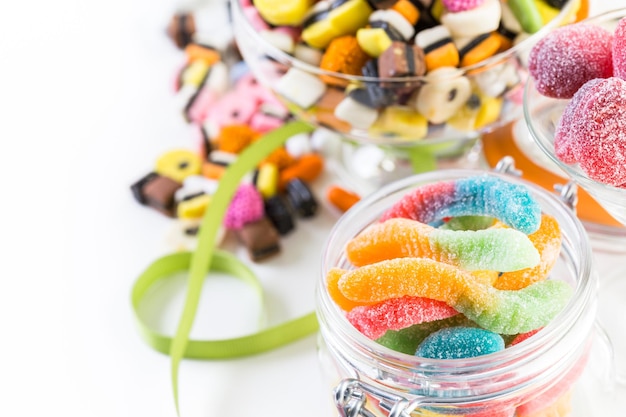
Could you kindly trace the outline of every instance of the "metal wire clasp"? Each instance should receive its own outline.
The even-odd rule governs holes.
[[[349,378],[341,381],[334,390],[335,396],[335,404],[341,417],[379,417],[380,413],[374,413],[367,408],[368,396],[378,402],[379,411],[386,412],[388,417],[410,417],[410,414],[423,402],[423,398],[417,398],[410,400],[400,395],[391,393],[353,378]]]

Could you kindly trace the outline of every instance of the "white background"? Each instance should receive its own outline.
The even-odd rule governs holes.
[[[169,358],[151,350],[137,336],[130,307],[130,288],[137,275],[153,260],[167,251],[163,241],[170,221],[134,203],[128,186],[149,171],[158,154],[173,147],[193,147],[192,135],[172,104],[171,80],[183,57],[164,36],[164,28],[175,7],[172,0],[153,2],[146,0],[118,0],[98,1],[0,2],[0,223],[2,247],[0,275],[0,416],[175,416],[169,381]],[[210,362],[184,361],[179,372],[182,416],[329,416],[329,388],[322,382],[315,352],[314,336],[263,355],[238,360]],[[297,234],[285,242],[283,255],[256,269],[268,291],[270,322],[274,323],[311,311],[319,254],[327,231],[337,215],[324,206],[320,217],[308,222],[299,222]],[[255,330],[256,298],[244,287],[226,280],[217,294],[208,286],[193,335],[224,337]],[[147,308],[159,327],[173,330],[184,290],[176,282],[171,287],[161,288]],[[606,2],[594,8],[617,7],[617,2]],[[297,238],[306,235],[305,245]],[[289,260],[299,258],[297,267]],[[169,290],[171,301],[164,301]]]

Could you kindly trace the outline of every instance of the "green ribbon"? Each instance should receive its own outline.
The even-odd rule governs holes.
[[[250,269],[233,255],[215,249],[216,237],[226,210],[242,178],[290,137],[296,134],[312,131],[312,127],[305,123],[297,121],[289,123],[268,133],[248,147],[241,153],[235,163],[230,165],[220,180],[218,187],[212,198],[210,208],[204,215],[199,231],[197,248],[193,253],[185,252],[165,256],[156,260],[142,273],[133,286],[131,300],[141,335],[148,344],[158,351],[169,354],[171,358],[171,374],[173,394],[177,412],[179,416],[178,383],[178,370],[182,358],[210,359],[219,359],[243,356],[263,352],[291,342],[315,332],[319,328],[314,312],[250,335],[232,339],[197,341],[188,339],[196,315],[202,287],[208,271],[217,271],[231,274],[247,282],[256,288],[261,297],[263,293],[261,284]],[[183,311],[175,335],[171,338],[152,330],[143,321],[138,312],[138,306],[149,288],[156,282],[184,270],[188,270],[188,284]]]

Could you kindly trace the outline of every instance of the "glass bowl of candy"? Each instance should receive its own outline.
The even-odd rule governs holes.
[[[322,256],[322,269],[317,292],[317,312],[320,323],[319,354],[324,373],[334,390],[333,399],[341,415],[473,416],[478,417],[548,416],[597,417],[611,414],[608,401],[588,412],[599,387],[616,386],[615,378],[607,377],[611,364],[598,365],[606,342],[596,322],[597,284],[588,237],[580,221],[555,194],[524,180],[507,175],[466,169],[451,169],[420,174],[389,184],[354,205],[333,228]],[[593,378],[593,390],[589,391],[583,382]]]
[[[623,115],[626,102],[626,62],[622,56],[626,43],[626,8],[608,12],[558,30],[550,34],[531,51],[530,79],[525,90],[524,115],[532,139],[550,162],[588,192],[619,222],[626,224],[626,123]]]
[[[440,2],[400,0],[371,1],[359,0],[311,1],[301,0],[287,2],[236,0],[233,5],[235,35],[241,53],[259,81],[268,86],[296,117],[329,128],[358,143],[400,146],[426,146],[434,153],[456,153],[460,141],[475,142],[481,132],[491,129],[521,116],[522,85],[526,77],[524,55],[533,42],[555,26],[576,20],[584,2],[551,0],[525,1],[475,0],[471,1],[444,0]]]

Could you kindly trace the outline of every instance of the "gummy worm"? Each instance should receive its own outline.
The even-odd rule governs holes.
[[[532,233],[539,228],[541,217],[541,209],[539,203],[531,196],[526,187],[510,183],[499,178],[486,175],[482,175],[450,181],[429,184],[419,187],[405,195],[381,216],[381,221],[397,217],[409,218],[424,223],[430,223],[448,217],[479,215],[495,217],[505,224],[526,234]]]
[[[539,263],[540,259],[539,253],[527,235],[514,229],[506,228],[495,228],[473,231],[458,231],[437,229],[414,220],[403,218],[393,218],[371,225],[348,243],[346,249],[346,255],[349,261],[357,267],[390,259],[406,257],[424,257],[454,265],[466,270],[490,270],[504,272],[521,270],[533,267]]]
[[[563,281],[544,280],[516,291],[498,290],[487,284],[479,282],[469,273],[447,264],[424,258],[398,258],[364,266],[358,269],[349,271],[334,268],[329,271],[329,275],[342,275],[334,278],[338,289],[345,299],[365,305],[408,295],[443,301],[482,327],[497,333],[506,334],[523,333],[545,325],[560,312],[567,303],[572,293],[572,288]],[[338,292],[329,289],[330,294]]]

